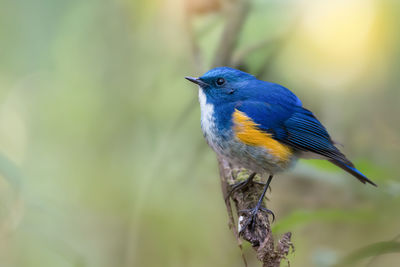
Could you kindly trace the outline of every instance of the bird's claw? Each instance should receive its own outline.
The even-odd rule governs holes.
[[[246,180],[239,182],[233,185],[232,185],[231,189],[228,193],[225,199],[225,202],[227,202],[232,194],[237,191],[246,187],[251,183],[254,182],[253,180],[256,174],[257,173],[253,173],[249,175],[249,176]]]
[[[237,183],[233,185],[232,185],[231,189],[228,193],[225,199],[225,202],[227,202],[232,194],[237,191],[245,188],[251,184],[255,184],[265,186],[265,183],[260,182],[256,181],[253,180],[255,174],[253,175],[252,173],[248,179]]]
[[[242,181],[233,185],[232,185],[231,189],[228,193],[225,199],[225,202],[227,202],[232,194],[237,191],[245,187],[246,185],[247,187],[248,181],[246,180],[244,181]]]
[[[257,213],[259,210],[265,212],[270,215],[272,216],[272,222],[276,221],[275,220],[275,216],[274,213],[270,210],[266,208],[262,207],[256,207],[252,209],[248,209],[240,210],[239,213],[244,214],[248,214],[249,216],[248,220],[245,223],[239,232],[239,235],[242,234],[245,229],[250,225],[251,225],[251,228],[249,229],[254,229],[255,224],[256,220]]]

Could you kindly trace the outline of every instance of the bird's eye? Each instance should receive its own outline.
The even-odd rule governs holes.
[[[216,80],[216,84],[220,86],[224,84],[225,83],[225,79],[223,78],[219,78]]]

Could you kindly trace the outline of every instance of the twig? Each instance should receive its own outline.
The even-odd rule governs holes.
[[[379,254],[377,255],[372,257],[369,262],[364,266],[369,267],[373,266],[373,265],[376,261],[379,256],[382,256]],[[391,241],[396,241],[400,238],[400,234],[397,234],[395,237],[390,240]]]
[[[269,71],[275,60],[279,55],[281,51],[285,48],[285,44],[287,44],[287,39],[288,37],[284,38],[280,39],[282,40],[277,40],[277,42],[276,42],[272,52],[268,55],[266,57],[263,63],[256,74],[256,77],[261,79],[261,78],[266,76]]]
[[[213,65],[213,67],[222,66],[227,65],[227,66],[231,65],[231,61],[233,52],[236,45],[243,25],[249,10],[249,0],[237,0],[236,3],[229,8],[229,16],[221,36],[218,47],[215,54]]]
[[[250,55],[258,50],[269,46],[274,43],[279,39],[275,38],[272,38],[270,39],[266,39],[254,44],[247,47],[237,52],[232,61],[232,66],[236,68],[242,65],[244,62],[248,57]]]

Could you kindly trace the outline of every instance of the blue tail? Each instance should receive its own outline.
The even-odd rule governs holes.
[[[367,177],[354,167],[354,166],[350,161],[350,165],[336,160],[328,160],[332,163],[341,168],[347,172],[351,174],[355,177],[360,181],[365,184],[366,183],[368,183],[372,185],[377,186],[376,184],[367,178]]]

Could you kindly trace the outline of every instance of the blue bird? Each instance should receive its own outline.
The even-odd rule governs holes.
[[[210,70],[199,78],[189,77],[184,77],[199,86],[199,99],[201,110],[201,127],[205,138],[209,146],[221,157],[236,166],[245,168],[253,172],[246,181],[235,186],[234,191],[245,186],[252,181],[256,173],[269,176],[261,196],[255,208],[251,211],[253,220],[259,209],[266,211],[274,216],[272,212],[261,207],[262,200],[274,174],[290,168],[298,158],[317,158],[327,160],[351,174],[363,183],[375,184],[357,169],[335,145],[327,131],[312,112],[303,107],[302,103],[298,97],[288,89],[278,84],[259,80],[250,74],[228,67],[219,67]]]

